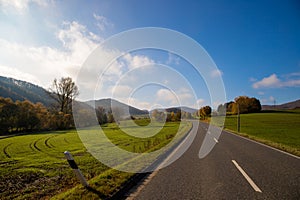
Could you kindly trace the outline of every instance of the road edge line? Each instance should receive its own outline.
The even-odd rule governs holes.
[[[290,153],[276,148],[263,143],[249,138],[239,135],[228,130],[224,130],[223,128],[223,132],[230,134],[235,136],[246,140],[257,144],[268,148],[282,153],[295,158],[298,159],[300,159],[300,157],[296,155]]]

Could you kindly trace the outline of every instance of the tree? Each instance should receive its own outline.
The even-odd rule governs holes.
[[[248,108],[249,108],[249,112],[253,113],[256,112],[260,112],[262,108],[261,105],[260,101],[257,99],[253,97],[252,98],[251,97],[249,101],[250,103],[250,104]]]
[[[191,119],[192,117],[191,113],[183,111],[181,113],[183,119]]]
[[[169,120],[168,117],[168,113],[162,112],[164,111],[160,111],[156,109],[152,111],[151,114],[152,118],[157,121],[160,122],[164,122]]]
[[[64,77],[59,80],[59,81],[56,79],[54,79],[52,86],[49,90],[49,93],[52,98],[58,103],[59,112],[61,112],[65,114],[71,114],[72,108],[72,103],[79,94],[78,88],[70,77],[64,78]]]
[[[175,113],[173,112],[171,112],[171,121],[175,121]]]
[[[232,112],[236,114],[238,111],[239,109],[239,113],[250,113],[257,112],[261,111],[261,105],[259,100],[255,98],[254,97],[250,98],[246,96],[238,96],[240,97],[236,97],[235,100],[234,106],[232,108]]]
[[[40,122],[39,118],[38,117],[36,108],[34,104],[27,100],[21,102],[17,100],[15,104],[18,106],[18,114],[16,128],[17,126],[18,131],[24,130],[26,131],[30,131],[34,129]]]
[[[107,117],[107,121],[108,123],[112,123],[116,121],[115,120],[111,110],[109,112],[108,110]]]
[[[178,111],[175,116],[175,121],[181,121],[181,111]]]
[[[6,134],[16,132],[24,131],[43,130],[49,129],[51,124],[50,123],[51,117],[47,109],[40,103],[33,104],[33,103],[27,100],[23,101],[18,101],[14,102],[10,99],[5,99],[0,96],[0,133],[4,133]]]
[[[222,104],[219,105],[217,109],[218,116],[219,115],[226,115],[226,102],[224,105]]]
[[[10,98],[4,98],[0,97],[0,133],[8,133],[11,129],[15,128],[16,122],[17,122],[18,108]]]
[[[100,125],[103,124],[107,123],[108,121],[106,113],[104,108],[100,106],[98,108],[97,106],[96,113],[97,119]]]
[[[199,113],[200,119],[204,119],[205,121],[206,117],[208,117],[210,115],[212,110],[210,106],[205,106],[201,108],[200,107]]]
[[[38,118],[39,120],[39,124],[37,125],[37,129],[39,130],[43,130],[50,129],[50,118],[51,120],[50,114],[46,107],[41,103],[37,103],[33,106],[35,106],[35,110]]]

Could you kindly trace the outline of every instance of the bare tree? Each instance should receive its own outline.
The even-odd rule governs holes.
[[[67,114],[71,114],[72,110],[72,102],[79,94],[78,88],[70,77],[65,77],[67,78],[62,77],[59,81],[56,79],[54,79],[52,86],[49,90],[49,93],[52,98],[57,102],[59,107],[58,107],[60,112]]]

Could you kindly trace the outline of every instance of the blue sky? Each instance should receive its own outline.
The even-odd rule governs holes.
[[[91,52],[103,41],[113,35],[132,28],[153,27],[162,27],[178,31],[192,38],[204,47],[216,64],[219,70],[215,75],[223,78],[227,101],[241,95],[253,96],[261,100],[262,104],[273,104],[274,100],[278,104],[300,99],[300,3],[296,1],[170,1],[82,1],[0,0],[0,75],[7,76],[35,83],[46,88],[50,86],[53,79],[65,76],[70,76],[75,79],[82,65]],[[117,64],[130,65],[137,65],[158,63],[167,65],[183,74],[187,80],[191,82],[196,94],[195,98],[189,98],[190,91],[178,83],[174,83],[174,92],[183,99],[182,105],[194,106],[197,101],[200,106],[208,104],[213,105],[219,102],[211,102],[205,83],[193,76],[193,71],[184,60],[167,52],[145,50],[127,55]],[[156,105],[175,105],[173,94],[164,87],[150,86],[146,89],[137,91],[131,101],[133,105],[142,108],[149,108]],[[113,85],[108,85],[105,91],[98,92],[96,98],[110,96],[107,88]],[[122,76],[124,72],[119,66],[112,69],[115,75]],[[114,90],[123,92],[131,85],[127,84]]]

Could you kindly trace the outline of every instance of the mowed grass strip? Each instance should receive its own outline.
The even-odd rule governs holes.
[[[105,172],[99,175],[88,181],[90,186],[91,186],[92,190],[88,190],[81,185],[78,185],[70,190],[55,196],[51,199],[59,200],[64,199],[64,200],[83,199],[104,199],[109,197],[121,188],[125,184],[127,183],[134,174],[130,173],[122,172],[114,169],[110,169]],[[123,144],[121,148],[128,149],[128,151],[140,153],[147,152],[151,152],[161,148],[170,142],[174,138],[168,136],[172,135],[179,134],[178,140],[186,135],[192,127],[192,122],[186,122],[181,122],[181,127],[179,122],[170,122],[166,123],[158,134],[154,137],[150,137],[148,141],[152,141],[153,145],[147,146],[148,142],[145,143],[146,138],[139,138],[129,137],[121,131],[119,138],[114,134],[109,135],[109,131],[113,130],[117,126],[114,124],[109,124],[108,127],[102,127],[105,133],[114,143],[118,143],[120,140],[120,138],[127,138],[127,140],[131,140],[130,145]],[[144,130],[151,129],[151,127],[146,127],[142,129]],[[136,124],[145,124],[140,121]],[[133,129],[129,125],[128,129]],[[143,156],[145,154],[139,154],[139,156]]]
[[[280,149],[298,156],[300,156],[300,110],[299,110],[266,112],[250,114],[240,114],[240,132],[238,134],[274,147]],[[232,115],[230,116],[226,116],[225,124],[225,128],[237,133],[237,115]]]
[[[75,129],[68,131],[57,131],[23,135],[5,138],[0,139],[0,199],[48,199],[58,194],[63,193],[54,199],[66,198],[64,192],[72,199],[76,198],[80,199],[83,197],[99,199],[99,197],[106,198],[119,189],[133,174],[118,171],[109,168],[101,163],[89,154],[81,142]],[[110,124],[103,128],[107,136],[110,137],[111,141],[123,148],[135,152],[145,152],[167,144],[177,132],[179,127],[179,123],[167,123],[156,137],[150,138],[150,142],[129,136],[125,134],[114,124]],[[81,187],[78,181],[73,173],[64,157],[63,152],[66,150],[70,151],[73,155],[82,172],[89,182],[95,189],[94,191],[89,191]],[[184,124],[182,132],[187,132],[191,124],[183,121]],[[76,190],[69,190],[75,187]],[[141,124],[149,122],[140,122]]]

